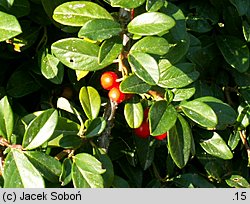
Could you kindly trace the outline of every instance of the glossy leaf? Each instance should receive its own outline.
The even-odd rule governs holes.
[[[211,107],[217,116],[218,120],[218,125],[217,123],[216,129],[224,129],[229,125],[233,125],[236,120],[236,113],[233,108],[229,105],[216,98],[208,96],[206,97],[202,97],[195,100],[197,100],[205,103]]]
[[[134,74],[132,74],[126,78],[121,82],[120,87],[121,91],[125,93],[135,93],[140,94],[145,93],[150,90],[151,86],[150,85],[146,83]]]
[[[145,53],[138,52],[134,52],[130,54],[128,59],[131,66],[136,75],[144,81],[151,85],[154,85],[158,83],[160,75],[159,70],[157,63],[155,59],[149,55]]]
[[[9,152],[5,160],[5,162],[3,176],[5,181],[4,184],[4,188],[44,188],[45,186],[44,181],[42,177],[38,171],[32,164],[24,154],[24,153],[19,150],[15,149],[11,149],[10,154]]]
[[[165,101],[161,100],[163,101],[158,101],[153,104],[150,109],[149,114],[149,122],[151,135],[154,136],[160,135],[165,133],[171,129],[174,125],[176,121],[177,117],[177,113],[173,105],[169,105],[167,101]]]
[[[216,40],[218,46],[227,63],[229,64],[238,71],[242,73],[248,70],[249,66],[249,58],[250,60],[249,50],[247,44],[240,39],[236,37],[232,36],[218,36]]]
[[[97,136],[101,134],[104,130],[106,126],[106,121],[105,119],[101,117],[98,117],[96,118],[91,121],[90,122],[89,126],[88,126],[85,134],[87,139],[88,138],[89,138]]]
[[[75,38],[66,38],[53,43],[51,47],[52,53],[64,64],[70,68],[74,69],[75,70],[94,71],[100,69],[101,69],[105,66],[100,66],[98,63],[98,58],[99,46],[81,39]]]
[[[144,3],[146,1],[144,0],[129,0],[131,1],[123,0],[110,0],[111,6],[115,7],[128,8],[134,8],[138,7]]]
[[[196,80],[197,80],[199,76],[199,72],[195,70],[195,65],[190,63],[185,63],[177,64],[173,66],[170,66],[168,61],[166,60],[161,60],[159,64],[160,74],[159,86],[166,88],[181,88],[186,86],[192,83]]]
[[[46,53],[43,54],[41,61],[41,71],[44,77],[48,79],[52,82],[56,84],[61,84],[63,80],[64,72],[64,67],[57,58],[50,54]]]
[[[7,12],[8,13],[13,15],[17,17],[18,18],[28,15],[30,11],[30,4],[28,0],[14,0],[13,3],[9,0],[1,0],[0,5],[1,6],[3,6]]]
[[[212,108],[206,104],[200,101],[192,100],[194,101],[184,102],[180,105],[181,110],[183,111],[185,115],[198,124],[203,127],[208,128],[215,128],[218,122],[217,116],[216,115]]]
[[[219,158],[227,160],[228,159],[232,159],[233,157],[233,155],[229,148],[225,142],[218,133],[214,132],[212,133],[207,135],[207,139],[204,138],[200,143],[201,146],[207,153]]]
[[[98,63],[101,65],[106,65],[106,66],[113,63],[113,61],[117,59],[118,55],[122,52],[123,45],[122,47],[122,41],[121,39],[117,37],[114,37],[104,41],[100,47],[98,57]]]
[[[101,175],[106,171],[102,167],[102,165],[100,161],[99,161],[93,156],[86,153],[80,153],[75,156],[72,171],[72,176],[73,182],[75,187],[80,188],[87,188],[91,187],[92,188],[100,188],[104,186],[103,179]]]
[[[11,135],[12,135],[14,124],[14,119],[13,112],[8,100],[7,96],[4,96],[0,101],[0,136],[4,137],[5,139],[10,140]]]
[[[229,178],[225,180],[228,185],[233,188],[250,188],[250,185],[248,181],[243,177],[239,175],[231,175],[230,178]]]
[[[69,158],[65,158],[63,161],[62,165],[62,169],[60,177],[60,182],[62,182],[61,185],[64,186],[65,186],[71,182],[72,178],[71,171],[72,173],[72,162]]]
[[[95,3],[86,1],[70,1],[72,2],[67,2],[58,6],[54,11],[53,18],[56,21],[64,25],[75,26],[82,26],[88,21],[94,19],[108,19],[112,20],[113,18],[112,17],[107,10]]]
[[[95,88],[89,86],[87,87],[83,87],[81,88],[79,96],[80,102],[85,113],[88,118],[92,120],[98,116],[101,105],[101,100],[100,96],[98,92]]]
[[[123,178],[116,175],[115,174],[113,182],[112,187],[117,188],[129,188],[130,187],[128,182],[124,179]]]
[[[148,35],[156,35],[165,33],[176,25],[174,19],[169,16],[159,12],[147,12],[149,13],[145,13],[141,14],[133,19],[128,25],[128,30],[130,33],[143,36]]]
[[[138,101],[133,101],[126,103],[124,109],[124,115],[127,122],[129,126],[129,127],[134,128],[138,128],[141,124],[143,120],[143,109],[142,104]]]
[[[162,55],[166,54],[169,50],[169,44],[167,40],[161,37],[148,36],[143,38],[137,42],[131,47],[131,51],[135,51],[142,52],[150,54]]]
[[[59,181],[59,177],[61,173],[61,164],[59,161],[52,157],[42,152],[36,151],[26,151],[25,154],[33,165],[40,173],[41,175],[49,181],[53,183],[58,183]]]
[[[1,21],[0,28],[0,42],[7,40],[20,34],[21,33],[22,33],[21,27],[18,21],[15,16],[5,13],[1,11],[0,12],[0,23]]]
[[[178,119],[174,127],[170,129],[167,139],[168,139],[168,147],[171,156],[176,165],[180,168],[183,168],[187,163],[188,162],[191,150],[192,137],[192,132],[190,127],[187,121],[180,115],[178,115]]]
[[[250,2],[247,0],[229,0],[236,8],[240,16],[246,15],[248,11],[248,9],[250,6]]]
[[[146,3],[146,10],[150,12],[158,11],[164,4],[165,2],[165,0],[147,0]]]
[[[81,37],[85,37],[91,40],[98,41],[100,41],[111,38],[113,36],[120,35],[118,34],[122,31],[121,30],[120,24],[112,20],[106,19],[93,19],[84,24],[82,28],[80,30],[78,34],[78,37],[83,38]]]
[[[243,33],[246,41],[249,42],[250,42],[250,25],[247,21],[243,21],[242,23]]]
[[[189,99],[195,94],[195,88],[193,87],[189,88],[175,89],[173,90],[174,96],[173,101],[181,101]]]
[[[54,131],[57,124],[58,118],[58,114],[57,110],[53,109],[48,109],[34,119],[28,126],[25,132],[22,145],[26,150],[29,150],[34,149],[40,146],[48,140],[52,135]]]

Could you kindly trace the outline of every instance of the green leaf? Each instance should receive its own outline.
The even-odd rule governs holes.
[[[8,100],[7,96],[4,96],[0,101],[0,136],[5,137],[3,138],[8,139],[9,142],[12,134],[14,125],[14,121],[13,112]]]
[[[171,156],[176,165],[181,169],[182,168],[186,165],[189,159],[191,149],[192,137],[192,132],[190,127],[187,121],[179,114],[178,115],[178,120],[176,121],[176,125],[172,128],[170,130],[167,138],[168,140],[168,147]]]
[[[109,13],[109,12],[102,7],[95,3],[86,1],[70,1],[72,2],[67,2],[58,6],[54,11],[53,18],[56,21],[64,25],[75,26],[82,26],[88,21],[94,19],[108,19],[113,20],[113,18]]]
[[[250,42],[250,27],[249,23],[245,20],[243,20],[242,23],[243,32],[245,40],[248,42]]]
[[[28,126],[25,132],[22,146],[27,150],[31,150],[36,148],[40,146],[46,142],[52,135],[54,131],[57,124],[58,118],[58,114],[57,110],[53,109],[48,109],[34,119]]]
[[[0,23],[1,21],[0,28],[0,42],[7,40],[20,34],[21,33],[22,33],[21,27],[18,21],[15,16],[5,13],[1,11],[0,12]]]
[[[212,108],[206,104],[200,101],[192,100],[194,101],[184,102],[180,105],[181,110],[183,111],[185,115],[198,124],[203,127],[208,128],[215,128],[218,122],[217,116],[216,115]]]
[[[69,158],[65,158],[62,164],[62,169],[60,177],[60,182],[62,182],[61,185],[64,186],[65,186],[71,182],[72,178],[71,171],[72,173],[72,162]]]
[[[215,186],[206,180],[206,179],[195,173],[184,173],[186,174],[182,174],[174,178],[174,183],[178,184],[176,185],[183,188],[197,187],[195,188],[215,188]]]
[[[197,80],[199,76],[199,72],[195,70],[195,65],[191,63],[185,63],[177,64],[171,67],[168,60],[161,60],[159,63],[160,75],[159,86],[166,88],[181,88],[186,86],[192,83],[196,80]]]
[[[186,100],[192,97],[195,93],[195,87],[190,87],[192,88],[188,88],[176,89],[172,90],[174,94],[173,102],[174,101],[181,101]]]
[[[72,177],[74,186],[78,188],[90,188],[88,187],[95,188],[101,188],[104,186],[103,179],[101,175],[106,171],[102,167],[102,163],[99,161],[93,156],[89,154],[85,153],[80,153],[75,156],[74,159],[72,171]]]
[[[82,87],[80,90],[79,99],[83,109],[87,117],[92,120],[98,116],[101,105],[101,100],[100,96],[98,92],[95,88],[88,86],[86,87]]]
[[[1,0],[0,5],[1,6],[3,6],[7,12],[8,13],[13,15],[17,17],[18,18],[28,15],[30,11],[30,4],[28,0],[14,0],[13,3],[9,0]]]
[[[149,116],[149,122],[151,135],[154,136],[160,135],[165,133],[171,129],[174,125],[176,121],[177,117],[177,113],[173,105],[169,104],[167,101],[161,100],[163,101],[157,101],[150,107]]]
[[[250,2],[247,0],[229,0],[236,8],[240,16],[246,15],[250,6]]]
[[[169,16],[159,12],[147,12],[149,13],[145,13],[141,14],[133,19],[128,25],[128,31],[133,34],[144,36],[145,35],[157,35],[165,33],[176,25],[174,19]]]
[[[134,44],[131,48],[131,52],[134,51],[136,51],[151,54],[162,55],[166,54],[169,50],[169,44],[167,40],[161,37],[149,36],[143,38]]]
[[[150,12],[154,12],[157,11],[164,5],[165,1],[166,0],[147,0],[146,5],[146,10]]]
[[[123,47],[121,38],[117,37],[113,37],[113,38],[106,40],[103,42],[99,50],[98,58],[98,62],[100,65],[104,65],[107,66],[113,63],[113,61],[117,59],[118,55],[122,52]]]
[[[138,128],[141,124],[143,120],[143,109],[142,104],[138,101],[133,101],[126,103],[124,109],[124,115],[127,122],[129,126],[129,127],[134,128]]]
[[[145,93],[150,90],[151,86],[150,85],[146,83],[134,74],[132,74],[126,78],[121,82],[120,87],[121,91],[125,93],[133,93],[140,94]]]
[[[102,165],[106,170],[102,175],[104,182],[104,187],[107,188],[111,187],[112,184],[114,180],[114,171],[113,164],[109,156],[105,151],[100,148],[95,148],[94,156],[102,163]]]
[[[239,131],[237,131],[232,133],[231,133],[229,138],[228,141],[228,145],[232,151],[233,150],[237,147],[237,146],[239,143],[240,139],[240,135]]]
[[[85,37],[91,40],[98,41],[100,41],[111,38],[113,36],[117,36],[122,30],[119,23],[116,22],[112,20],[106,19],[93,19],[84,24],[82,28],[80,30],[78,34],[78,37],[83,38],[81,37]]]
[[[140,137],[135,137],[134,139],[136,148],[136,152],[141,166],[144,171],[148,169],[151,166],[154,159],[155,149],[155,140],[150,140],[150,137],[149,137],[145,139],[139,138]]]
[[[45,187],[43,178],[42,177],[36,168],[35,168],[24,154],[24,153],[19,150],[15,149],[11,149],[10,154],[9,152],[5,160],[4,170],[3,174],[4,180],[4,188],[43,188]]]
[[[113,182],[112,187],[117,188],[129,188],[130,187],[128,182],[124,179],[123,178],[116,175],[115,174]]]
[[[52,157],[42,152],[36,151],[24,151],[25,154],[33,165],[40,173],[44,178],[53,183],[58,183],[59,181],[59,177],[61,173],[61,164],[59,161]]]
[[[207,153],[219,158],[227,160],[233,158],[233,155],[229,148],[225,142],[218,133],[215,132],[211,133],[210,132],[206,134],[208,135],[203,135],[202,141],[200,141],[200,144],[201,146]]]
[[[66,38],[53,43],[51,47],[51,50],[54,55],[64,64],[70,68],[76,70],[93,71],[98,70],[103,68],[105,66],[100,66],[98,63],[98,58],[99,46],[78,38]]]
[[[63,80],[64,72],[64,68],[63,64],[60,63],[59,59],[58,59],[52,55],[45,52],[44,52],[42,57],[41,60],[41,71],[44,77],[48,79],[53,83],[57,84],[61,84]]]
[[[97,136],[101,134],[104,130],[106,126],[106,120],[102,117],[98,117],[96,118],[91,121],[90,122],[89,126],[88,126],[85,134],[87,139],[88,138],[89,138]]]
[[[126,0],[110,0],[111,6],[114,7],[129,8],[134,8],[138,7],[144,3],[146,1],[144,0],[128,0],[130,1]]]
[[[249,58],[250,60],[249,50],[247,44],[240,39],[236,37],[232,36],[218,36],[216,39],[217,44],[224,58],[228,64],[229,64],[238,71],[242,73],[248,70],[249,66]]]
[[[239,175],[231,175],[230,178],[229,178],[225,180],[228,185],[233,188],[250,188],[250,185],[248,181],[243,177]]]
[[[40,89],[40,85],[36,82],[31,73],[23,69],[19,70],[14,71],[8,81],[7,86],[7,93],[11,96],[15,98],[20,98],[27,95],[39,90]]]
[[[206,96],[208,97],[203,97],[195,99],[195,100],[203,102],[210,106],[213,110],[217,116],[218,120],[218,125],[217,123],[216,129],[224,129],[229,125],[233,125],[236,120],[236,113],[232,107],[226,103],[222,103],[224,102],[214,97]]]
[[[151,85],[154,85],[158,83],[160,75],[158,66],[156,60],[151,56],[145,53],[138,52],[134,52],[130,54],[129,53],[128,61],[129,59],[129,63],[136,75],[144,81]]]

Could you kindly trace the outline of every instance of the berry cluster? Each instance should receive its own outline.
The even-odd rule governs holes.
[[[150,135],[149,123],[148,118],[149,109],[148,108],[144,110],[144,119],[140,127],[136,128],[134,131],[137,136],[141,138],[148,138]],[[153,137],[158,140],[162,140],[166,138],[167,137],[167,133],[166,133],[156,136]]]
[[[109,90],[108,97],[109,95],[110,100],[111,100],[119,104],[119,103],[123,102],[126,98],[126,94],[125,94],[119,90],[121,89],[119,88],[120,84],[121,83],[117,82],[118,76],[115,72],[111,71],[110,71],[103,73],[101,77],[101,85],[105,90]]]

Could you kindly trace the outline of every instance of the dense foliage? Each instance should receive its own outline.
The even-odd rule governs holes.
[[[249,187],[250,175],[249,171],[250,163],[250,71],[249,67],[250,17],[250,0],[244,0],[130,0],[97,0],[81,1],[59,0],[0,0],[0,7],[0,166],[2,187],[92,187]]]

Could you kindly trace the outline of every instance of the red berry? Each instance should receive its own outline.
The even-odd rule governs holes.
[[[102,89],[109,90],[114,87],[117,86],[119,86],[119,84],[116,80],[118,79],[118,77],[116,73],[111,71],[110,71],[103,73],[100,80],[101,82],[101,86],[104,88]]]
[[[167,137],[167,133],[166,133],[156,136],[153,137],[158,140],[162,140],[166,138]]]
[[[119,86],[116,86],[112,88],[111,89],[108,94],[109,98],[113,101],[119,103],[123,102],[125,100],[126,96],[126,94],[124,94],[124,93],[120,91]]]
[[[142,138],[146,138],[150,136],[150,134],[149,123],[147,121],[143,121],[140,127],[139,127],[135,129],[134,130],[135,134],[139,137]]]

